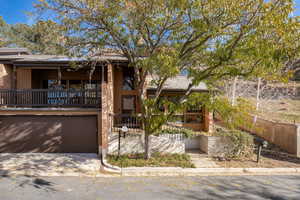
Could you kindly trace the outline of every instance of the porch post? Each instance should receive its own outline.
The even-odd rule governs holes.
[[[112,114],[113,110],[113,71],[112,66],[113,65],[109,64],[108,65],[102,68],[101,77],[101,109],[99,114],[98,115],[98,127],[99,149],[99,154],[102,158],[104,161],[106,158],[106,156],[108,148],[108,134],[110,133],[112,124],[110,123],[112,122],[110,114]]]
[[[12,89],[17,89],[17,69],[15,65],[13,66],[12,81]]]
[[[60,87],[61,83],[62,76],[61,71],[61,67],[58,67],[58,84]]]
[[[107,87],[107,81],[106,77],[107,67],[105,66],[103,66],[101,70],[101,107],[100,112],[101,112],[98,117],[99,118],[100,116],[101,120],[101,124],[100,131],[97,132],[101,135],[98,135],[99,141],[99,154],[102,158],[102,160],[105,160],[107,151],[107,147],[108,139],[107,141],[108,129],[108,109]]]
[[[107,68],[107,92],[108,102],[109,100],[108,105],[108,109],[109,115],[113,114],[114,108],[114,100],[113,89],[114,91],[113,84],[113,65],[110,63],[108,63]],[[109,118],[109,128],[113,127],[112,126],[112,120],[113,119]]]
[[[211,133],[213,130],[213,113],[208,110],[207,108],[203,108],[203,122],[204,128],[203,126],[204,131]]]

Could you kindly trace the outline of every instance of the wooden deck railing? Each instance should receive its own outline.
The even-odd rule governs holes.
[[[101,93],[99,90],[93,89],[76,90],[72,89],[65,90],[45,89],[20,89],[16,90],[12,89],[0,89],[0,106],[4,106],[27,107],[96,107],[100,107],[101,99]]]

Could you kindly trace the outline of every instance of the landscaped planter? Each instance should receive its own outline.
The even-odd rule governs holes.
[[[232,148],[232,143],[229,137],[223,136],[209,136],[201,135],[200,137],[199,135],[199,139],[200,145],[199,143],[200,149],[200,150],[206,153],[211,156],[222,156]]]

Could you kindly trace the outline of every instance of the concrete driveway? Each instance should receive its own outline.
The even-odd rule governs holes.
[[[0,154],[0,175],[18,175],[41,176],[99,176],[101,164],[100,160],[96,154],[71,154],[37,153],[28,153],[8,154]]]

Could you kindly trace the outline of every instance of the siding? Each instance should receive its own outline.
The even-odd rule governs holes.
[[[32,87],[32,76],[31,69],[19,69],[18,67],[17,72],[17,89],[31,89]]]

